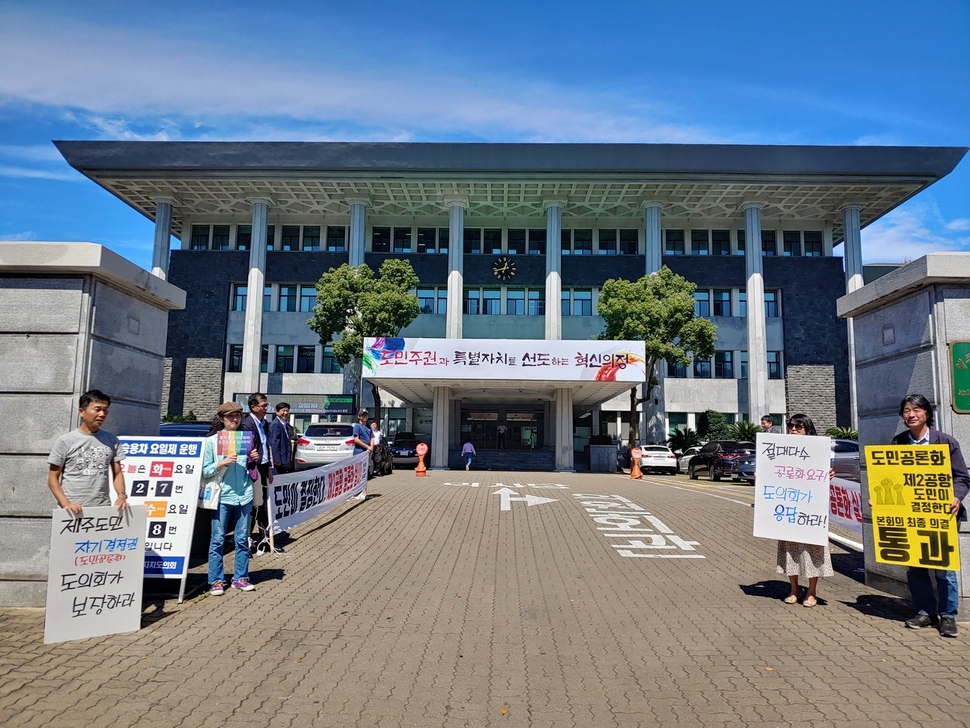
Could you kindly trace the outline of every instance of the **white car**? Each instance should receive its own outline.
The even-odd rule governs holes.
[[[687,449],[681,456],[678,461],[678,472],[687,473],[689,461],[701,450],[701,446],[695,446]]]
[[[660,445],[647,445],[641,447],[640,467],[642,471],[648,471],[655,470],[673,474],[677,474],[677,461],[676,457],[668,447]]]
[[[306,430],[297,442],[295,457],[295,470],[302,470],[332,463],[353,455],[354,448],[353,425],[340,423],[315,423],[307,426]]]

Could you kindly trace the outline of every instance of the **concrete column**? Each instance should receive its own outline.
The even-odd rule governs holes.
[[[152,269],[152,274],[167,281],[167,275],[170,255],[171,223],[174,200],[170,198],[157,198],[156,203],[156,210]]]
[[[242,363],[242,371],[245,393],[260,392],[260,358],[261,348],[263,295],[265,284],[265,270],[266,262],[268,199],[257,198],[252,200],[252,233],[250,253],[250,267],[247,282],[247,301],[245,315]]]
[[[844,259],[846,283],[846,294],[864,286],[861,246],[861,223],[860,219],[861,205],[849,204],[842,207],[844,227]],[[858,431],[856,368],[856,360],[854,348],[854,318],[847,318],[847,341],[848,345],[850,404],[851,427]]]
[[[846,292],[849,293],[863,286],[863,271],[861,247],[861,232],[860,217],[861,205],[851,204],[842,207],[844,223],[844,253],[846,284]]]
[[[348,246],[348,264],[352,267],[356,267],[364,263],[365,244],[366,208],[369,200],[357,198],[352,199],[348,198],[347,202],[350,206],[350,222]]]
[[[449,444],[450,400],[450,387],[444,386],[436,386],[433,391],[432,434],[431,440],[430,463],[425,462],[429,467],[437,469],[447,469],[448,465]]]
[[[446,199],[445,203],[449,212],[449,270],[447,282],[446,339],[462,339],[463,275],[463,268],[464,246],[463,242],[464,226],[464,215],[468,205],[467,198],[459,197]]]
[[[571,388],[557,388],[555,406],[555,471],[574,471],[573,442],[573,392]]]
[[[561,267],[561,242],[563,201],[547,201],[544,205],[546,213],[547,231],[546,255],[545,312],[545,340],[560,340],[562,336],[561,297],[562,288]],[[572,457],[570,444],[570,462]]]
[[[662,265],[661,202],[644,202],[645,220],[645,238],[646,266],[645,273],[649,274],[659,271]]]
[[[756,422],[765,414],[769,413],[766,327],[764,301],[763,263],[761,239],[761,203],[746,203],[742,207],[745,216],[746,246],[745,254],[746,274],[748,373],[748,396],[750,421]]]

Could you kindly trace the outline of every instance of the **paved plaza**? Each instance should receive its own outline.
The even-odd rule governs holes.
[[[260,556],[251,563],[256,592],[212,597],[201,589],[203,569],[194,567],[193,596],[180,605],[173,599],[147,599],[142,629],[136,633],[44,646],[42,610],[0,610],[0,726],[280,726],[865,726],[954,726],[970,724],[967,672],[970,667],[970,623],[957,640],[943,640],[934,629],[906,630],[900,621],[911,615],[908,603],[862,584],[862,555],[832,544],[835,577],[820,580],[818,608],[784,605],[788,580],[774,572],[775,543],[752,538],[751,486],[692,482],[683,477],[651,476],[637,482],[622,475],[432,471],[425,479],[403,470],[370,483],[368,500],[354,502],[296,529],[279,556]]]

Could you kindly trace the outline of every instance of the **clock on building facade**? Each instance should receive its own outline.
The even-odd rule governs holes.
[[[498,257],[493,265],[493,274],[500,280],[506,281],[510,279],[514,276],[516,271],[515,262],[507,256]]]

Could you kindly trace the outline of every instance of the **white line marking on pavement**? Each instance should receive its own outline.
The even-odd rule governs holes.
[[[559,499],[527,495],[519,497],[515,495],[518,492],[510,488],[504,488],[492,492],[495,495],[501,495],[500,511],[511,511],[511,501],[526,501],[527,507],[556,501]]]

